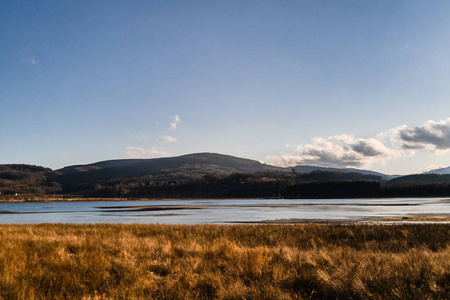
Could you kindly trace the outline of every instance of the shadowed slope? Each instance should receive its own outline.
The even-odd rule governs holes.
[[[64,175],[64,181],[65,185],[76,185],[82,183],[91,183],[103,180],[118,178],[131,178],[152,175],[159,175],[170,174],[172,180],[194,178],[198,178],[208,174],[225,175],[233,173],[250,173],[262,171],[274,171],[283,169],[263,164],[258,161],[219,154],[209,153],[199,153],[167,158],[143,159],[111,160],[85,165],[79,165],[66,167],[57,171]]]

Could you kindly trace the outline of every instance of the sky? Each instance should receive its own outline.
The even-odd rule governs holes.
[[[20,163],[40,165],[56,169],[70,165],[125,158],[152,158],[202,152],[214,152],[252,159],[279,166],[306,165],[363,168],[390,174],[410,174],[450,165],[450,1],[346,1],[137,1],[54,1],[0,0],[0,163]]]

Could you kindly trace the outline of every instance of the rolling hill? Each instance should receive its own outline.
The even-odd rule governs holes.
[[[54,193],[58,193],[62,191],[62,188],[59,182],[61,174],[50,169],[38,166],[21,164],[5,164],[0,166],[0,194],[5,195],[16,195],[20,196],[25,195],[40,195]]]
[[[444,184],[450,183],[450,174],[415,174],[413,175],[408,175],[395,178],[389,181],[388,184],[392,185],[395,184],[399,185],[399,184],[403,185],[410,184],[422,184],[420,185],[429,184],[439,184],[446,183]]]
[[[450,167],[445,167],[447,168],[442,168],[436,169],[422,173],[423,174],[442,174],[440,175],[446,174],[450,174]]]
[[[389,180],[392,176],[371,171],[351,168],[330,168],[314,166],[300,166],[285,168],[271,166],[254,160],[213,153],[197,153],[173,157],[146,159],[124,159],[103,161],[90,164],[69,166],[55,171],[48,168],[26,165],[0,165],[0,193],[14,195],[18,192],[32,195],[57,194],[99,197],[157,197],[161,198],[176,197],[270,197],[283,195],[287,187],[294,186],[298,189],[318,188],[327,190],[332,193],[336,193],[338,187],[350,190],[348,183],[354,183],[361,188],[365,182],[379,191],[370,193],[376,196],[402,195],[407,192],[413,194],[446,194],[448,190],[438,191],[425,191],[422,185],[440,184],[439,189],[448,188],[442,185],[450,183],[450,175],[424,174],[403,176]],[[411,185],[420,187],[416,191],[411,190]],[[408,187],[408,191],[398,190],[398,188]]]
[[[226,155],[211,153],[198,153],[175,157],[148,159],[134,159],[114,160],[104,161],[86,165],[81,165],[69,166],[58,170],[63,176],[63,180],[64,186],[73,186],[81,184],[98,182],[117,178],[128,179],[146,176],[150,176],[158,178],[158,180],[178,180],[199,178],[205,175],[214,175],[223,176],[235,173],[250,173],[266,171],[286,171],[282,168],[279,168],[267,165],[254,160],[247,159]]]
[[[175,180],[197,178],[207,175],[216,175],[223,176],[235,173],[251,173],[268,171],[289,172],[293,169],[298,173],[309,173],[319,171],[323,174],[327,174],[327,180],[333,181],[333,174],[340,178],[344,174],[351,174],[349,173],[371,176],[371,180],[386,180],[391,178],[391,176],[376,172],[351,168],[344,168],[340,169],[314,166],[298,166],[291,168],[284,168],[267,165],[254,160],[246,159],[227,155],[212,153],[198,153],[175,157],[148,159],[129,159],[104,161],[91,164],[70,166],[58,170],[63,176],[65,181],[75,183],[99,181],[117,178],[133,178],[145,176],[156,176],[160,178]]]
[[[75,175],[88,178],[104,179],[117,177],[126,178],[138,177],[155,174],[168,173],[178,174],[182,177],[201,176],[208,174],[215,173],[219,175],[224,175],[238,172],[243,173],[248,173],[264,171],[281,171],[284,169],[264,164],[254,160],[247,159],[226,155],[211,153],[199,153],[175,157],[148,159],[134,159],[114,160],[104,161],[86,165],[80,165],[70,166],[56,170],[65,176]]]
[[[353,168],[335,168],[325,167],[315,166],[299,165],[292,168],[297,172],[300,173],[310,173],[316,171],[336,172],[339,173],[356,173],[366,175],[380,176],[382,179],[387,180],[397,177],[394,175],[388,175],[381,173],[368,170],[357,169]]]

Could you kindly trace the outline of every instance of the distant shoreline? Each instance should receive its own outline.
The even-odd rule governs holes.
[[[450,198],[450,196],[398,196],[392,197],[328,197],[324,198],[322,197],[300,198],[266,197],[238,197],[234,198],[230,197],[218,198],[211,197],[207,198],[148,198],[129,197],[125,198],[86,197],[53,197],[34,199],[25,199],[21,198],[7,199],[0,199],[0,203],[40,203],[63,202],[108,202],[131,201],[192,201],[215,200],[258,200],[281,199],[287,199],[294,200],[298,199],[305,200],[333,199],[334,200],[345,199],[349,200],[368,199],[393,199],[416,198]]]
[[[81,198],[73,197],[68,198],[58,198],[38,199],[34,200],[16,199],[0,199],[0,203],[40,203],[63,202],[108,202],[131,201],[185,201],[222,200],[247,200],[276,199],[280,198],[260,198],[256,197],[246,198],[241,197],[237,198],[160,198],[117,198],[87,198],[79,197]]]

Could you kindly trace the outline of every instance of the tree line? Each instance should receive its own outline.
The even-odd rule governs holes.
[[[131,178],[115,178],[104,180],[84,180],[72,181],[60,174],[47,168],[25,165],[0,165],[0,198],[54,195],[72,195],[79,197],[128,198],[132,197],[161,199],[162,198],[340,198],[405,197],[443,197],[450,196],[450,182],[418,182],[384,181],[380,176],[355,173],[320,171],[305,173],[278,171],[266,171],[250,173],[234,173],[226,175],[219,173],[210,173],[202,175],[198,173],[184,173],[179,171],[170,176],[166,172]]]

